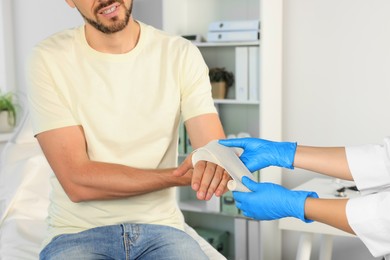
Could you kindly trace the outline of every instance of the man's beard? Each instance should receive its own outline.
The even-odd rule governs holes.
[[[122,30],[128,25],[129,21],[132,11],[133,3],[131,2],[130,8],[126,10],[126,14],[124,19],[119,21],[119,17],[114,17],[110,19],[115,23],[107,26],[100,22],[98,18],[97,19],[97,14],[98,10],[99,10],[116,2],[117,2],[124,6],[125,7],[123,0],[111,0],[101,5],[100,5],[95,9],[95,13],[96,21],[88,18],[85,16],[79,11],[80,13],[87,22],[95,28],[101,32],[107,34],[112,34],[118,32]]]

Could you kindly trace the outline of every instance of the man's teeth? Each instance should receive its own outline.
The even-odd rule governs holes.
[[[103,10],[103,14],[109,14],[115,11],[117,7],[115,6],[111,7],[111,8],[104,11]]]

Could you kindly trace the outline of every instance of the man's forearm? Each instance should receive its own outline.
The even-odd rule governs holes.
[[[187,185],[191,184],[191,172],[180,177],[174,176],[172,173],[174,169],[166,169],[162,170],[154,169],[139,169],[119,164],[91,161],[87,153],[86,141],[83,130],[81,126],[71,126],[51,130],[43,132],[36,136],[46,157],[51,167],[66,193],[72,201],[76,202],[92,200],[99,200],[123,198],[147,193],[174,186]]]
[[[72,171],[72,173],[65,178],[60,178],[66,174],[56,174],[69,197],[72,201],[77,202],[93,200],[98,200],[115,199],[139,195],[175,186],[183,186],[191,184],[191,176],[185,176],[179,177],[171,175],[174,169],[139,169],[128,167],[123,165],[97,162],[91,162],[87,163],[81,167]]]

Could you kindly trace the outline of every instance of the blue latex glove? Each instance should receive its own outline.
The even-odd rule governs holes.
[[[294,168],[293,165],[297,144],[298,143],[286,142],[275,142],[262,139],[254,138],[238,138],[234,139],[230,139],[220,140],[218,142],[223,145],[230,147],[236,147],[243,148],[244,150],[240,157],[241,161],[245,164],[249,171],[253,172],[264,168],[270,166],[277,166],[292,169]]]
[[[304,208],[305,202],[308,197],[318,198],[318,196],[315,192],[299,191],[295,191],[289,190],[279,185],[271,183],[258,183],[253,181],[247,177],[243,177],[241,182],[253,192],[242,192],[234,191],[233,196],[236,202],[236,206],[242,211],[245,216],[259,220],[273,220],[288,217],[294,217],[300,219],[305,222],[313,222],[304,217]]]

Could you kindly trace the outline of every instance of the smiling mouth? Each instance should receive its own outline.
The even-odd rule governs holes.
[[[117,3],[113,5],[106,8],[105,8],[98,13],[105,15],[108,15],[116,11],[117,9],[120,5],[121,4],[117,4]]]

